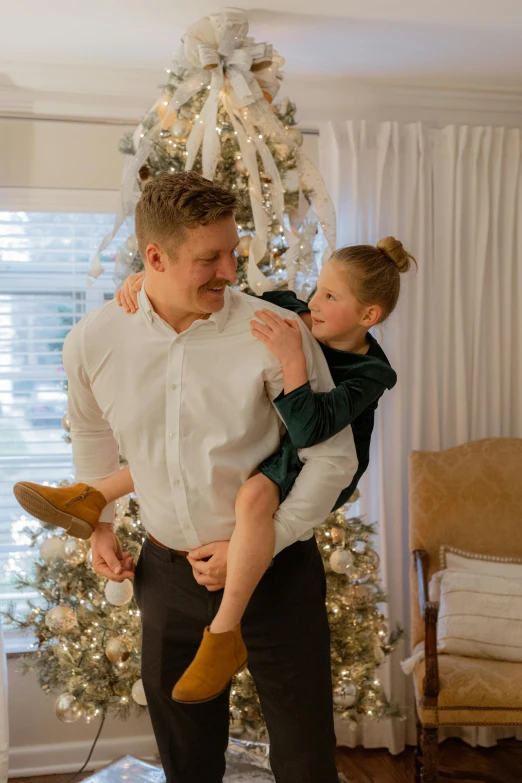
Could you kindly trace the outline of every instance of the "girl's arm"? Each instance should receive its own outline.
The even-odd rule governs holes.
[[[284,390],[274,402],[287,427],[290,438],[296,448],[308,448],[330,438],[348,426],[369,406],[376,403],[385,390],[396,383],[396,375],[392,368],[382,360],[372,357],[362,356],[346,370],[347,379],[329,392],[313,392],[308,381],[305,359],[298,325],[292,321],[283,319],[271,310],[256,311],[256,316],[265,322],[251,321],[252,334],[264,342],[281,363],[284,380]]]
[[[289,394],[282,394],[273,402],[284,421],[294,446],[299,449],[311,447],[335,435],[351,424],[363,411],[370,407],[376,407],[376,403],[388,387],[385,383],[364,376],[354,377],[344,381],[329,392],[314,394],[308,382]]]

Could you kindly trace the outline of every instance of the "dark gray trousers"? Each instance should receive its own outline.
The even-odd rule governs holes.
[[[277,783],[339,783],[334,760],[335,743],[330,666],[329,631],[325,607],[326,573],[314,538],[304,542],[297,542],[280,553],[262,578],[250,602],[242,622],[242,634],[248,650],[248,666],[257,687],[270,738],[270,762]],[[205,625],[209,625],[217,612],[223,591],[210,592],[195,581],[190,565],[186,559],[156,545],[146,538],[135,573],[135,595],[141,613],[143,630],[142,677],[153,727],[167,783],[221,783],[225,769],[224,754],[227,746],[229,717],[229,689],[218,698],[200,705],[180,705],[170,698],[172,687],[192,660],[200,643]]]

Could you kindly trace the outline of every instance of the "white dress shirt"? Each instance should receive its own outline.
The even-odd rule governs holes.
[[[143,287],[139,296],[139,310],[131,316],[113,300],[83,317],[66,337],[62,356],[68,380],[68,408],[77,481],[89,483],[119,471],[118,453],[126,456],[140,504],[142,526],[161,542],[174,549],[189,550],[211,542],[230,539],[235,524],[234,505],[239,488],[256,466],[278,449],[284,425],[272,402],[283,389],[281,364],[262,342],[251,336],[250,323],[256,309],[268,308],[300,324],[310,381],[314,390],[327,391],[334,386],[320,347],[296,314],[232,289],[226,289],[224,307],[206,320],[198,320],[180,334],[156,314]],[[297,540],[306,540],[329,513],[342,489],[349,485],[358,463],[350,427],[326,441],[298,453],[305,465],[292,490],[275,515],[276,553]],[[114,504],[108,505],[102,515],[102,521],[113,521]]]

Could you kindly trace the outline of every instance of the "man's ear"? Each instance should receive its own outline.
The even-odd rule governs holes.
[[[166,255],[156,243],[148,243],[145,253],[146,255],[146,260],[150,267],[156,272],[161,273],[165,271],[166,261]]]

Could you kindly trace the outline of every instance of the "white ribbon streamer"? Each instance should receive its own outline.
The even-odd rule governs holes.
[[[248,285],[259,295],[273,288],[273,282],[265,277],[258,266],[267,252],[270,220],[265,211],[258,162],[258,155],[270,184],[271,203],[275,218],[283,228],[284,237],[288,247],[285,256],[289,289],[294,289],[299,259],[309,253],[309,219],[306,239],[303,232],[309,205],[300,192],[300,228],[296,231],[285,221],[283,186],[277,165],[265,141],[269,136],[274,140],[295,149],[301,188],[309,192],[314,210],[323,230],[327,245],[323,258],[329,257],[335,247],[335,212],[319,172],[290,137],[269,104],[279,89],[278,71],[284,61],[268,43],[257,43],[248,36],[248,20],[242,12],[229,11],[206,17],[189,28],[183,40],[182,51],[175,60],[174,67],[182,79],[166,109],[165,116],[175,112],[204,88],[209,88],[206,100],[186,142],[186,171],[193,168],[200,149],[202,153],[202,174],[213,181],[220,155],[221,144],[216,125],[221,101],[236,132],[240,151],[249,174],[249,193],[255,231],[250,247],[247,274]],[[132,216],[141,192],[138,179],[138,172],[149,156],[153,143],[158,140],[162,125],[159,120],[144,137],[142,125],[138,126],[133,137],[136,155],[125,162],[120,192],[120,203],[113,229],[103,240],[91,263],[89,277],[98,277],[103,271],[99,255],[108,246],[127,217]],[[148,113],[156,112],[160,98]]]

